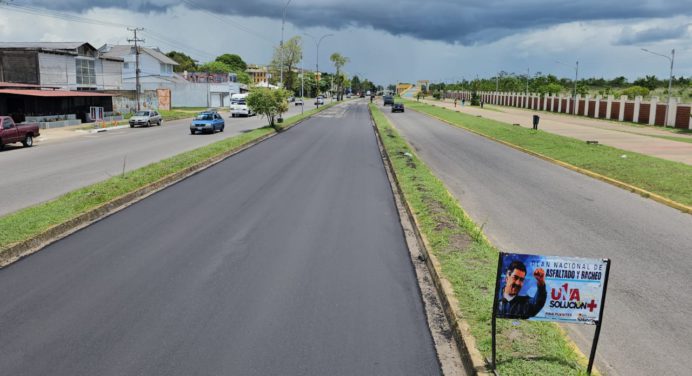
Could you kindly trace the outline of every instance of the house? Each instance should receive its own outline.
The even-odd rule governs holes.
[[[17,83],[56,87],[62,90],[78,90],[82,91],[105,90],[118,90],[122,85],[122,72],[123,58],[108,56],[102,56],[99,51],[88,43],[80,42],[0,42],[0,82]]]
[[[180,74],[174,72],[174,68],[179,64],[164,54],[158,48],[140,47],[139,52],[140,78],[140,105],[144,107],[167,109],[163,106],[164,102],[173,107],[223,107],[229,105],[231,93],[240,92],[240,87],[236,82],[229,82],[228,75],[214,76],[212,80],[205,74],[203,78],[200,73]],[[136,51],[134,46],[126,45],[110,45],[106,44],[99,49],[103,56],[123,59],[124,63],[122,69],[123,90],[134,93],[136,88]],[[132,100],[124,102],[118,100],[114,107],[124,112],[133,108]]]
[[[251,77],[252,83],[257,84],[264,82],[268,82],[268,79],[272,76],[268,72],[267,66],[249,65],[245,72]]]

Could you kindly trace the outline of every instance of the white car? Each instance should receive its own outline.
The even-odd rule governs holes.
[[[304,103],[303,98],[296,98],[294,102],[295,104],[295,106],[300,106],[304,105]]]
[[[324,105],[324,97],[321,95],[315,99],[315,105]]]
[[[251,109],[247,106],[246,99],[242,98],[243,99],[232,99],[230,107],[231,115],[233,117],[243,116],[248,117],[254,115]]]

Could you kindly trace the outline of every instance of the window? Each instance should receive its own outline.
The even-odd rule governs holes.
[[[160,73],[163,75],[168,75],[172,74],[172,65],[168,64],[160,63]]]
[[[123,64],[123,68],[125,69],[129,69],[130,67],[130,63],[126,62]]]
[[[95,85],[96,83],[95,64],[94,60],[76,58],[76,79],[78,85]]]

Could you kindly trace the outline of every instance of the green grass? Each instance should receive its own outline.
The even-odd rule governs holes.
[[[438,258],[445,278],[450,281],[464,318],[468,321],[481,353],[489,358],[491,353],[491,343],[490,326],[498,251],[481,234],[482,230],[468,217],[455,198],[450,195],[442,182],[437,179],[406,142],[394,129],[376,106],[369,105],[402,189],[404,197],[411,207],[431,248],[431,252]],[[523,321],[498,320],[498,370],[501,375],[524,375],[533,374],[556,375],[585,375],[584,367],[580,363],[578,355],[573,351],[561,330],[554,324]]]
[[[107,202],[201,162],[232,150],[238,149],[247,144],[262,137],[275,132],[273,128],[267,126],[246,133],[219,141],[188,152],[183,153],[126,173],[122,176],[116,176],[106,180],[68,193],[53,200],[0,217],[0,253],[13,244],[30,238],[53,226],[63,223]],[[331,107],[333,105],[326,105],[318,109],[314,109],[303,114],[289,118],[282,124],[282,128],[286,128],[315,113]]]
[[[582,141],[541,131],[518,127],[492,120],[473,116],[425,104],[409,101],[407,106],[411,109],[441,118],[462,128],[466,128],[572,165],[595,172],[640,188],[686,205],[692,205],[692,166],[602,145],[588,145]]]

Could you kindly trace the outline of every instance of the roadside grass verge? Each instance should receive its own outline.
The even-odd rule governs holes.
[[[498,250],[489,243],[478,226],[468,217],[455,198],[450,195],[444,185],[415,154],[412,148],[397,132],[376,106],[371,104],[370,108],[404,195],[419,223],[421,232],[427,240],[430,247],[429,251],[437,257],[441,265],[443,276],[451,283],[464,319],[468,322],[482,354],[489,359],[491,352],[491,318]],[[585,369],[579,357],[556,324],[522,321],[498,320],[498,370],[501,375],[522,375],[535,374],[558,375],[585,375]]]
[[[411,109],[443,119],[461,128],[465,128],[496,139],[504,141],[531,151],[605,176],[645,190],[685,205],[692,205],[692,166],[677,162],[662,159],[603,145],[588,145],[582,141],[541,131],[518,127],[492,120],[473,116],[430,105],[408,101],[407,106]]]
[[[0,253],[14,244],[31,238],[53,226],[66,222],[88,211],[126,194],[204,161],[240,148],[260,138],[276,132],[273,128],[266,126],[201,147],[151,164],[146,166],[106,180],[68,193],[53,200],[0,217]],[[318,112],[331,107],[329,105],[287,119],[281,127],[286,128]]]

